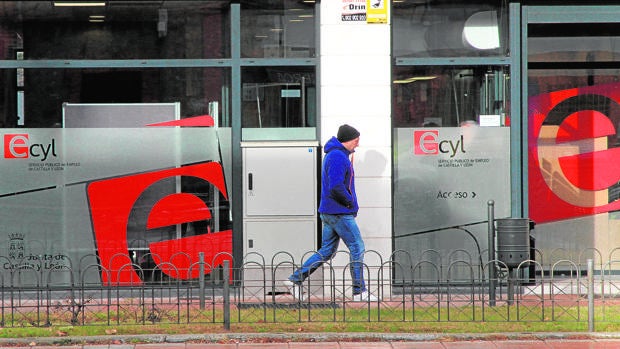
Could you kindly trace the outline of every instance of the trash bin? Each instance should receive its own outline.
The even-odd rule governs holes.
[[[497,259],[505,264],[509,268],[513,268],[518,267],[521,263],[530,259],[530,220],[526,218],[505,218],[496,220],[496,228],[497,244],[496,248],[497,254]]]

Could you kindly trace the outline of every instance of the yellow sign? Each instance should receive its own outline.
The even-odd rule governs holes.
[[[389,22],[388,12],[389,4],[389,0],[366,0],[366,23],[378,23],[383,24]]]

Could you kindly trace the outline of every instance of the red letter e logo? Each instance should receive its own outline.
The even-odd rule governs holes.
[[[4,134],[4,158],[11,159],[19,158],[23,159],[28,158],[29,152],[28,144],[29,134]]]
[[[438,154],[438,130],[415,130],[414,133],[414,154],[419,155],[433,155]]]

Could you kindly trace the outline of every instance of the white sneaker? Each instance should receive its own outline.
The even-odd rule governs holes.
[[[303,291],[303,287],[301,284],[297,284],[289,280],[285,280],[283,283],[284,285],[295,299],[299,299],[300,301],[304,301],[305,299],[305,295]]]
[[[353,295],[353,301],[358,302],[375,302],[379,300],[380,299],[367,291],[363,291],[362,293]]]

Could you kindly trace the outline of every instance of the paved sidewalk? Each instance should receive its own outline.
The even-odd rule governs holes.
[[[287,334],[253,334],[226,333],[222,334],[188,335],[176,335],[172,336],[158,335],[87,337],[70,337],[15,339],[0,339],[0,347],[13,349],[28,348],[113,349],[243,349],[400,349],[589,349],[620,349],[620,333],[522,333],[490,334],[373,334],[362,333],[330,334],[323,333]]]
[[[305,342],[275,343],[238,343],[216,344],[192,343],[172,344],[168,343],[150,344],[93,344],[58,346],[59,345],[43,346],[4,346],[0,348],[17,349],[23,348],[46,349],[58,348],[77,349],[203,349],[312,349],[442,349],[616,349],[620,348],[620,340],[551,340],[545,341],[529,340],[523,341],[517,340],[497,341],[476,341],[438,342],[434,341],[424,342],[323,342],[319,343]]]

